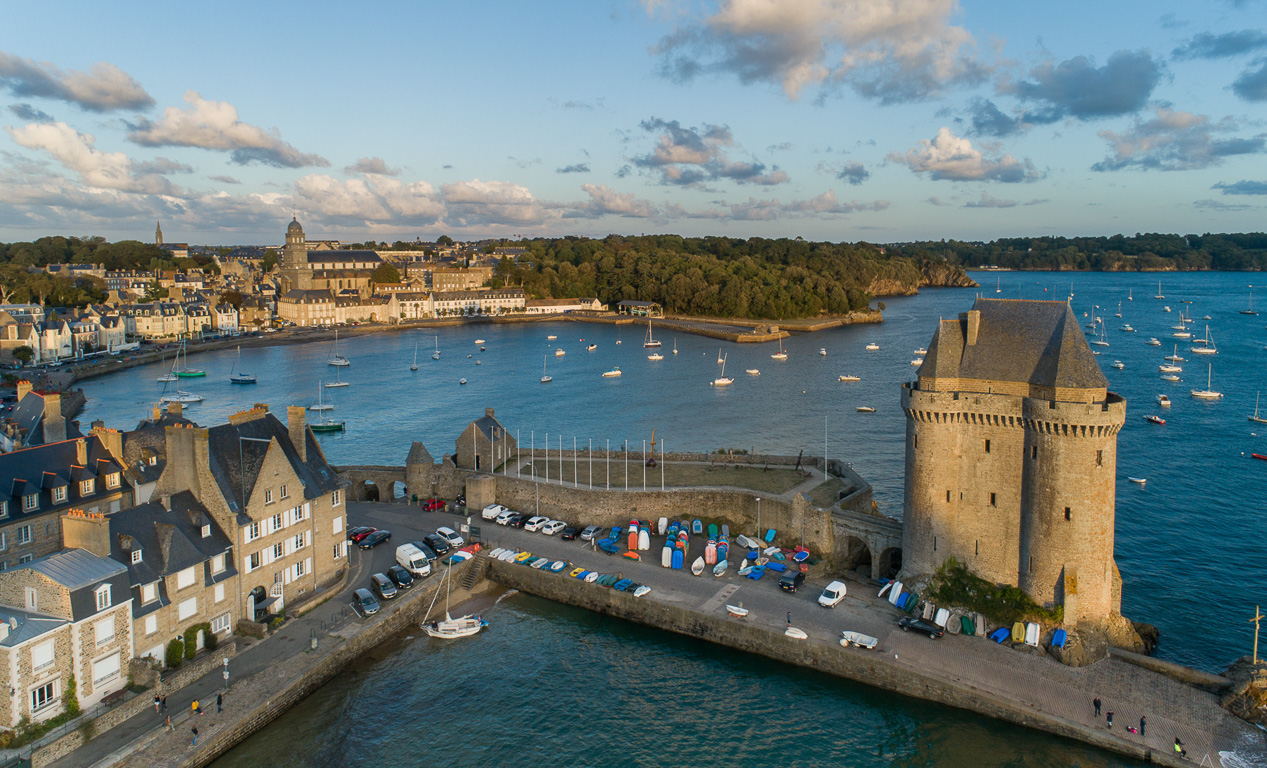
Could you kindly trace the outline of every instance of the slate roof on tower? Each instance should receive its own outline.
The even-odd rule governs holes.
[[[973,307],[979,318],[975,342],[969,343],[970,314],[963,314],[958,319],[942,320],[928,348],[928,352],[918,371],[919,378],[938,378],[1017,382],[1038,386],[1077,389],[1107,389],[1108,383],[1068,303],[1053,301],[978,298]]]

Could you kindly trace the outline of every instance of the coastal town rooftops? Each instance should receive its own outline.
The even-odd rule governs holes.
[[[7,606],[0,606],[0,627],[4,628],[3,637],[0,637],[0,647],[15,647],[38,637],[52,630],[70,623],[68,619],[51,616]]]
[[[20,432],[24,445],[31,446],[40,445],[45,442],[44,425],[45,419],[50,416],[57,418],[60,414],[48,414],[51,403],[46,401],[45,394],[37,391],[32,391],[23,395],[8,417]],[[65,424],[65,437],[70,438],[81,437],[78,422],[63,420]],[[57,397],[57,406],[60,410],[60,396]]]
[[[71,591],[75,591],[124,573],[126,569],[123,565],[109,558],[100,557],[83,549],[75,548],[65,550],[31,561],[12,570],[27,569],[41,574]]]
[[[942,320],[928,348],[928,352],[918,372],[920,379],[950,379],[1022,383],[1046,388],[1107,390],[1108,382],[1100,368],[1070,307],[1066,302],[1050,301],[978,298],[971,311],[956,319]]]
[[[360,262],[381,263],[382,259],[373,250],[321,250],[319,251],[308,251],[307,260],[309,264],[349,262]]]
[[[91,435],[85,438],[71,439],[20,450],[0,455],[0,502],[6,502],[8,519],[18,519],[72,503],[80,506],[91,505],[94,501],[129,489],[128,481],[120,476],[118,488],[108,488],[106,483],[94,482],[91,493],[84,495],[76,493],[58,500],[52,493],[55,488],[64,488],[68,479],[77,469],[77,475],[84,478],[99,477],[122,472],[98,436]],[[32,508],[27,505],[25,496],[36,494],[36,503]],[[83,441],[84,460],[79,456],[80,441]]]

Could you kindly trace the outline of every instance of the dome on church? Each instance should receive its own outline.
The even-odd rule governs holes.
[[[293,217],[291,222],[288,227],[287,232],[302,232],[302,227],[297,220],[298,219]]]

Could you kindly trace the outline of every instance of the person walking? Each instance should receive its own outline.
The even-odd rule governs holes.
[[[171,717],[170,714],[166,716],[165,723],[165,730],[168,732],[174,732],[174,728],[171,721]]]
[[[217,713],[220,713],[222,710],[222,693],[218,692],[216,698]]]
[[[191,705],[191,714],[197,715],[201,715],[202,711],[198,700],[194,700]]]
[[[199,731],[195,725],[192,729],[192,746],[197,746]]]
[[[1174,741],[1174,752],[1182,757],[1187,757],[1187,753],[1184,747],[1183,743],[1180,738],[1176,737]]]
[[[160,697],[160,712],[167,712],[167,698],[165,694]]]
[[[1139,732],[1142,738],[1146,735],[1146,716],[1141,716],[1139,723]]]
[[[1113,725],[1114,712],[1112,710],[1108,710],[1106,714],[1107,725],[1108,729],[1112,729]]]
[[[1097,696],[1093,699],[1094,712],[1094,716],[1098,719],[1101,714],[1101,699]]]
[[[790,613],[790,610],[787,614],[787,624],[789,628],[791,627],[792,623],[791,611]]]
[[[156,693],[153,698],[153,702],[156,714],[160,712],[160,702],[161,704],[160,696]]]

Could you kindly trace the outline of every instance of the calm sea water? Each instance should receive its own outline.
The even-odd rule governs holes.
[[[664,361],[647,361],[642,328],[565,323],[470,327],[438,331],[441,361],[430,360],[438,334],[420,331],[375,335],[340,344],[354,364],[342,374],[353,386],[329,391],[348,432],[320,438],[333,463],[402,464],[412,440],[422,440],[436,457],[449,451],[464,425],[490,407],[523,444],[577,446],[629,443],[636,451],[654,432],[670,451],[742,448],[766,452],[822,454],[848,461],[873,484],[882,511],[901,516],[904,429],[898,387],[914,377],[913,349],[927,346],[938,319],[967,310],[977,296],[1071,300],[1081,323],[1093,310],[1107,319],[1109,348],[1096,347],[1113,389],[1128,399],[1128,417],[1118,443],[1117,560],[1124,580],[1123,612],[1163,630],[1157,656],[1216,672],[1251,648],[1254,604],[1267,601],[1267,543],[1263,521],[1267,463],[1249,458],[1250,452],[1267,453],[1267,426],[1249,423],[1258,389],[1267,389],[1267,316],[1244,316],[1252,274],[1210,273],[1163,275],[1161,301],[1155,275],[1020,273],[981,275],[982,289],[934,289],[915,297],[886,299],[885,323],[797,336],[786,342],[787,362],[772,361],[773,345],[720,344],[735,385],[716,389],[718,341],[662,331]],[[751,658],[523,599],[488,639],[439,651],[415,642],[314,697],[287,726],[305,730],[314,746],[343,738],[340,754],[478,742],[495,757],[539,748],[521,734],[538,728],[554,734],[546,753],[576,745],[610,750],[602,762],[654,764],[665,742],[690,752],[704,732],[685,734],[664,724],[699,721],[716,745],[739,746],[764,763],[798,753],[786,734],[800,734],[845,763],[885,765],[1043,765],[1031,750],[1042,738],[964,715],[809,676]],[[183,385],[207,398],[188,412],[209,425],[256,401],[281,408],[315,401],[319,381],[333,379],[328,343],[242,350],[242,367],[261,378],[254,388],[229,385],[232,351],[197,356],[190,362],[210,375]],[[82,418],[129,428],[152,407],[162,389],[157,365],[83,383],[90,400]],[[1177,341],[1170,336],[1181,310],[1197,318],[1197,337],[1208,323],[1220,353],[1207,361],[1180,342],[1183,382],[1162,382],[1156,367]],[[1187,394],[1205,385],[1208,362],[1223,400],[1202,403]],[[403,672],[418,690],[383,689],[374,682]],[[812,693],[811,717],[784,718],[782,708],[803,702]],[[322,731],[338,723],[363,723],[398,729],[387,740],[373,727]],[[727,696],[714,704],[712,681],[726,681]],[[639,723],[612,740],[606,725]],[[1164,391],[1175,401],[1167,414],[1153,400]],[[1148,413],[1165,413],[1165,427],[1143,421]],[[615,364],[625,371],[619,380],[600,377]],[[479,729],[482,740],[453,738],[467,729]],[[592,711],[594,721],[577,721],[568,712]],[[552,667],[537,656],[539,646],[554,654]],[[843,372],[863,377],[857,384],[836,381]],[[749,718],[737,701],[769,715]],[[554,382],[540,384],[543,357]],[[315,746],[305,759],[320,764],[322,749]],[[420,371],[408,371],[417,343]],[[488,651],[487,642],[508,643],[506,651]],[[874,406],[876,414],[856,414],[856,405]],[[1127,476],[1147,477],[1144,487],[1127,482]],[[1106,765],[1098,753],[1081,764]],[[634,674],[621,664],[637,658]],[[686,762],[707,762],[704,751]],[[1152,335],[1164,346],[1144,345]],[[1139,332],[1118,331],[1127,322]]]

